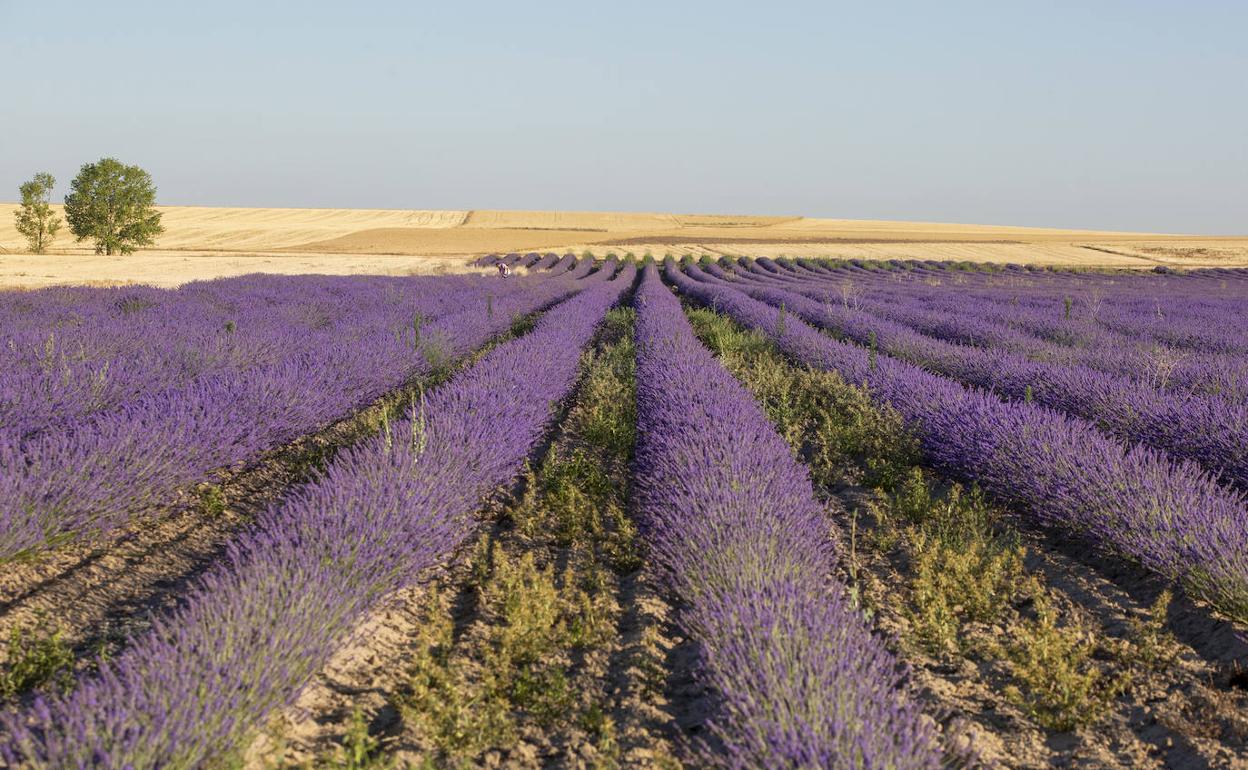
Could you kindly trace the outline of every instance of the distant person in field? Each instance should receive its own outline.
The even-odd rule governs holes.
[[[505,277],[509,277],[511,274],[511,270],[509,266],[503,262],[499,262],[497,266],[500,276]]]

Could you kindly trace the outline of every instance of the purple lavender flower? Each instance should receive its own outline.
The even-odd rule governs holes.
[[[10,765],[34,768],[196,767],[229,751],[274,708],[290,701],[383,594],[414,581],[464,542],[475,528],[474,513],[485,496],[514,480],[551,419],[555,404],[569,393],[576,379],[580,351],[605,313],[635,279],[635,270],[628,266],[614,281],[601,281],[546,313],[531,333],[499,347],[437,391],[389,431],[338,455],[320,478],[265,514],[230,546],[228,558],[200,580],[177,610],[161,620],[113,660],[100,662],[100,672],[66,695],[41,697],[24,710],[0,714],[0,754]]]
[[[901,690],[899,667],[831,574],[836,555],[826,518],[815,500],[807,473],[768,421],[753,397],[697,342],[676,298],[663,286],[653,263],[647,265],[636,299],[638,440],[634,472],[642,529],[654,565],[683,605],[682,624],[703,646],[705,683],[719,695],[720,707],[710,726],[720,748],[703,747],[706,762],[730,768],[937,768],[941,762],[934,729]]]

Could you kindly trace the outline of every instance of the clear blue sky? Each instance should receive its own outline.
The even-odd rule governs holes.
[[[151,170],[164,203],[259,206],[577,209],[777,214],[1248,234],[1248,3],[1243,0],[1031,2],[494,2],[132,2],[0,0],[0,44],[7,72],[0,107],[0,200],[15,200],[17,185],[39,169],[57,175],[59,196],[81,164],[108,154]]]

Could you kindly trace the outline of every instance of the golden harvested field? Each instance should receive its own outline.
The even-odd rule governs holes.
[[[34,287],[64,283],[148,283],[167,287],[191,280],[252,272],[402,274],[468,270],[471,259],[490,252],[590,250],[596,253],[753,255],[923,259],[1005,262],[1088,267],[1148,268],[1159,264],[1180,267],[1248,265],[1248,237],[1209,237],[935,223],[790,217],[579,212],[161,207],[166,231],[154,248],[126,257],[98,257],[63,230],[49,255],[29,255],[13,225],[14,204],[0,204],[0,287]]]

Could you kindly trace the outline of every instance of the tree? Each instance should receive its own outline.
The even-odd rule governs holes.
[[[65,212],[71,230],[79,241],[94,239],[96,254],[131,254],[137,246],[152,246],[155,236],[164,232],[160,213],[154,209],[156,190],[149,173],[137,166],[127,166],[112,158],[104,158],[97,162],[84,165],[71,184],[71,191],[65,198]]]
[[[35,174],[33,178],[19,187],[21,202],[15,214],[16,228],[28,241],[30,252],[37,254],[44,254],[62,225],[61,219],[53,213],[50,203],[50,195],[56,179],[49,173],[41,172]]]

